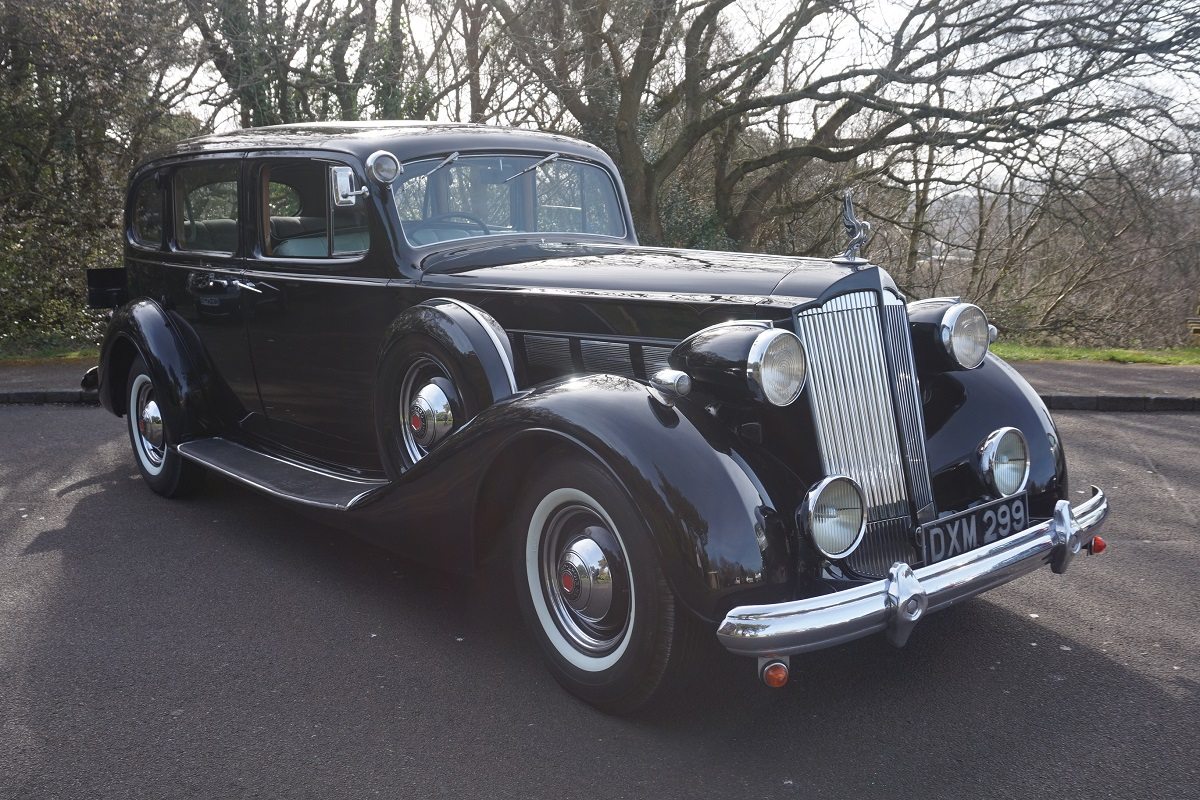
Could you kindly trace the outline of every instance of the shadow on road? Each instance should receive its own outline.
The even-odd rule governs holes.
[[[4,739],[10,746],[14,796],[206,796],[337,797],[390,796],[583,797],[600,785],[605,797],[790,796],[872,796],[901,785],[929,796],[1068,796],[1171,796],[1163,787],[1186,785],[1196,720],[1196,683],[1182,683],[1170,691],[1102,649],[1094,627],[1064,634],[1007,604],[1014,595],[995,594],[931,616],[919,626],[906,650],[895,650],[878,637],[793,660],[793,683],[779,692],[756,684],[753,663],[710,646],[686,694],[632,720],[607,717],[574,700],[553,683],[520,623],[505,576],[463,577],[401,559],[231,483],[215,478],[197,499],[168,502],[149,493],[125,462],[66,484],[56,493],[69,507],[63,524],[32,535],[18,559],[40,559],[48,572],[39,596],[6,622],[12,642]],[[1097,574],[1085,558],[1065,577],[1031,576],[1031,595],[1043,609],[1087,586]],[[31,473],[27,490],[47,477]]]

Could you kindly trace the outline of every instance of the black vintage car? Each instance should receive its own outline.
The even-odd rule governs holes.
[[[169,497],[187,492],[208,469],[320,513],[407,555],[463,571],[500,558],[509,561],[523,613],[557,680],[585,700],[614,712],[635,709],[692,670],[692,648],[714,634],[729,651],[757,658],[759,675],[770,686],[787,682],[789,657],[883,631],[899,646],[922,616],[1045,565],[1063,573],[1075,554],[1104,547],[1095,533],[1108,511],[1101,491],[1072,507],[1063,448],[1047,409],[1023,379],[987,350],[994,331],[979,308],[952,298],[908,302],[886,272],[853,252],[831,260],[639,247],[615,166],[599,149],[563,136],[469,125],[379,123],[296,125],[189,139],[133,172],[125,221],[125,269],[92,274],[93,304],[114,308],[94,384],[106,409],[125,417],[138,468],[152,490]]]

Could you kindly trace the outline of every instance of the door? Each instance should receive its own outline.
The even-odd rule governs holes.
[[[360,470],[380,470],[372,412],[375,364],[381,339],[396,311],[388,284],[390,259],[371,258],[372,221],[367,198],[359,195],[352,207],[331,204],[331,167],[340,165],[327,159],[251,158],[246,173],[254,187],[254,239],[242,278],[257,291],[244,292],[250,345],[270,439],[315,460]]]
[[[244,323],[242,268],[242,222],[245,217],[241,175],[242,159],[236,157],[196,158],[169,171],[169,205],[172,219],[170,251],[163,254],[165,279],[164,294],[169,313],[175,314],[184,335],[192,339],[193,349],[203,353],[214,379],[215,399],[237,420],[262,411]]]

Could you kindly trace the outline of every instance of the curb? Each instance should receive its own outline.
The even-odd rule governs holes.
[[[1045,394],[1040,396],[1050,410],[1096,411],[1105,412],[1185,412],[1200,411],[1200,397],[1184,396],[1153,396],[1099,395]]]
[[[1200,412],[1200,397],[1184,396],[1076,395],[1072,394],[1042,394],[1041,398],[1051,410],[1115,412]],[[94,391],[72,390],[21,390],[17,391],[0,391],[0,405],[32,405],[55,404],[95,406],[99,404],[98,393]]]
[[[94,391],[72,390],[22,390],[18,391],[0,391],[0,405],[31,405],[54,404],[85,405],[99,405],[98,393]]]

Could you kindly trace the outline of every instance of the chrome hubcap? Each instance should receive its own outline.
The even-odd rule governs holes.
[[[625,636],[631,616],[630,579],[619,540],[594,510],[583,505],[569,504],[552,514],[546,524],[540,546],[540,570],[545,598],[557,628],[575,648],[590,655],[602,655],[613,650]]]
[[[456,422],[454,411],[455,405],[450,396],[454,389],[447,370],[437,361],[429,357],[421,357],[414,361],[406,372],[401,382],[397,412],[400,417],[400,437],[410,463],[414,463],[424,457],[447,435],[453,430]]]
[[[153,384],[145,382],[138,389],[136,399],[136,415],[139,443],[144,454],[151,464],[158,465],[163,462],[165,443],[164,428],[160,410],[154,398]]]
[[[408,424],[416,443],[427,451],[450,431],[455,423],[450,400],[442,389],[433,382],[422,387],[409,407],[409,417]]]
[[[559,591],[567,605],[586,618],[592,620],[602,620],[611,608],[613,587],[612,576],[604,552],[594,540],[584,537],[571,544],[559,563]]]

